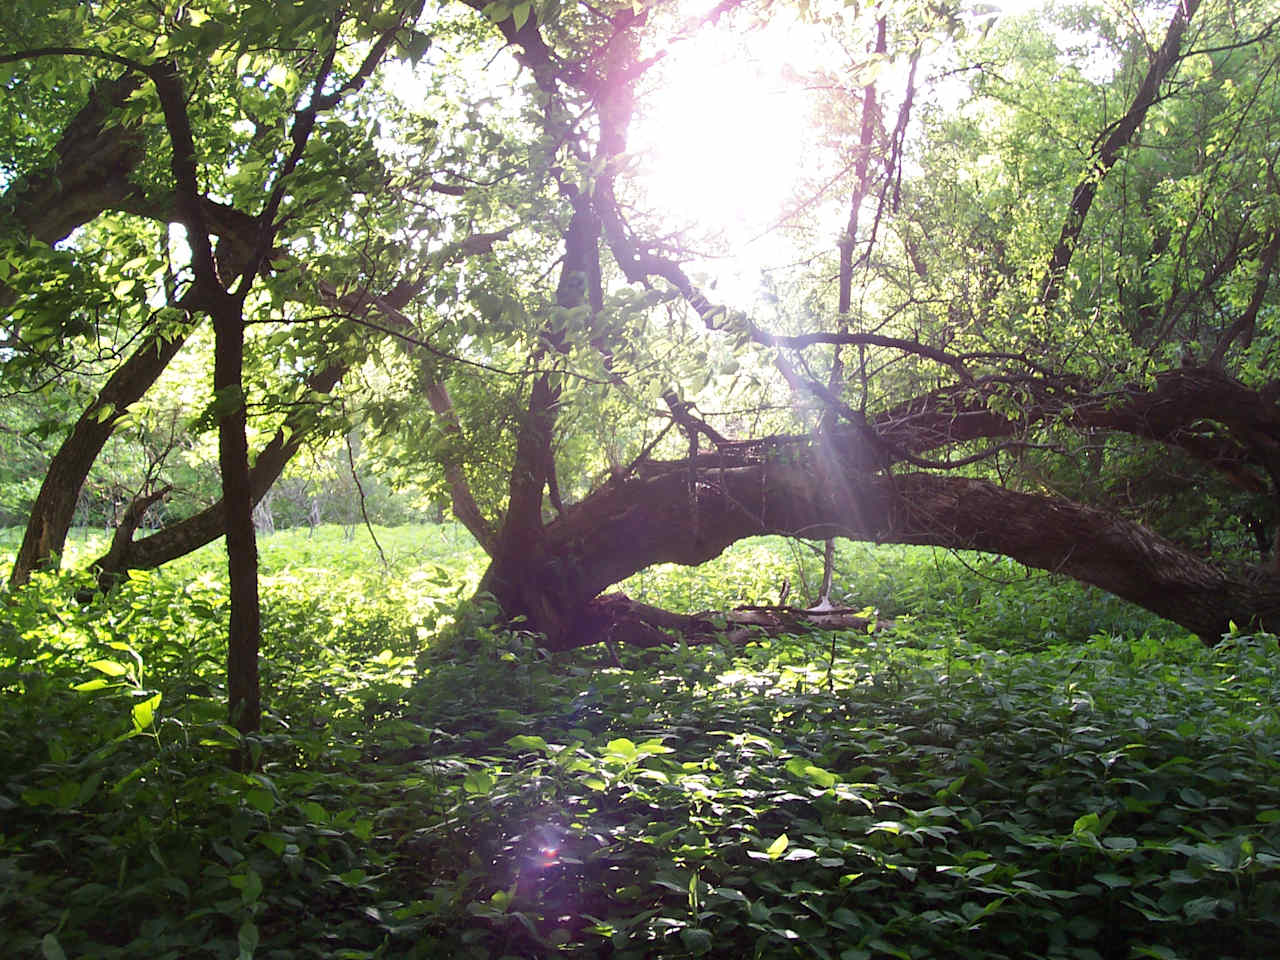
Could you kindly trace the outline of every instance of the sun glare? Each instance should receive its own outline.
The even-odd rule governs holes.
[[[809,189],[836,173],[830,149],[822,149],[815,111],[821,95],[809,87],[816,70],[840,77],[862,52],[862,44],[838,44],[827,29],[775,8],[767,22],[749,29],[708,26],[673,44],[665,58],[650,72],[649,88],[640,90],[641,111],[632,127],[631,146],[637,162],[636,179],[652,209],[670,211],[672,228],[691,227],[694,236],[719,238],[723,254],[691,265],[719,286],[717,299],[745,308],[758,296],[761,269],[795,260],[799,254],[792,241],[773,228],[788,218]],[[848,211],[833,197],[826,210],[804,209],[819,216],[819,233],[829,232],[832,249]],[[1006,16],[1026,13],[1044,4],[1042,0],[997,0],[980,14]],[[906,59],[901,57],[880,74],[879,81],[892,100],[906,80]]]
[[[749,234],[766,228],[790,196],[803,163],[809,131],[810,99],[802,89],[793,69],[798,53],[795,25],[772,24],[746,35],[711,30],[676,45],[655,76],[658,87],[642,99],[646,111],[637,121],[635,143],[639,146],[642,183],[651,200],[662,208],[678,211],[678,217],[708,230]]]

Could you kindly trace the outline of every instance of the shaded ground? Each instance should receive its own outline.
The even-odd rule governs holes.
[[[930,552],[888,551],[845,582],[899,621],[894,634],[792,636],[746,646],[622,651],[622,669],[600,648],[547,658],[530,636],[457,621],[468,568],[438,532],[401,532],[383,541],[398,568],[388,577],[372,552],[334,536],[265,542],[268,638],[263,689],[273,691],[260,776],[231,774],[220,761],[233,736],[220,722],[224,585],[193,567],[153,575],[112,608],[82,611],[46,583],[23,595],[2,624],[3,737],[0,935],[20,953],[109,956],[840,957],[1250,957],[1267,955],[1280,915],[1280,728],[1274,639],[1239,638],[1214,651],[1150,622],[1128,638],[1111,634],[1139,623],[1130,610],[1045,581],[997,586]],[[728,556],[709,576],[657,569],[631,585],[632,594],[687,609],[768,599],[782,575],[801,581],[792,556],[775,544]],[[471,652],[465,659],[428,652],[442,630]]]

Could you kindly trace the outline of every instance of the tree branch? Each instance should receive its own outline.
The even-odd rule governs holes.
[[[1154,57],[1131,105],[1103,142],[1092,165],[1075,187],[1068,211],[1041,285],[1039,305],[1046,309],[1052,306],[1060,294],[1062,280],[1073,255],[1087,216],[1100,185],[1145,118],[1147,111],[1155,101],[1162,83],[1179,58],[1179,48],[1186,29],[1202,0],[1178,0],[1178,4],[1161,46]]]

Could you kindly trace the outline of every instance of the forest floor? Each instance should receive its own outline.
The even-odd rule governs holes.
[[[262,539],[264,733],[252,743],[260,772],[236,774],[225,763],[239,736],[224,721],[226,586],[218,547],[134,580],[108,602],[76,604],[76,576],[42,576],[8,600],[0,622],[0,939],[16,957],[813,957],[1253,958],[1272,955],[1280,924],[1280,680],[1275,637],[1238,635],[1209,650],[1178,628],[1097,592],[987,558],[920,549],[844,545],[835,601],[875,609],[895,627],[880,633],[803,632],[749,643],[620,651],[621,665],[602,646],[550,656],[525,631],[494,628],[470,597],[484,558],[462,532],[448,525],[377,530],[384,560],[364,530],[287,531]],[[801,602],[819,580],[820,555],[778,539],[744,542],[702,569],[651,569],[623,586],[635,599],[689,611],[776,600],[784,580]],[[83,534],[69,548],[69,566],[104,540]],[[16,531],[0,531],[0,557],[16,548]]]

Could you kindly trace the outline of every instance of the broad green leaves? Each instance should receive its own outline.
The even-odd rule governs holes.
[[[463,630],[468,656],[417,654],[436,643],[449,545],[439,529],[386,531],[397,573],[384,575],[372,549],[332,530],[263,540],[268,637],[264,675],[275,696],[263,746],[276,760],[252,778],[229,772],[220,760],[236,743],[217,701],[226,590],[194,559],[125,589],[125,610],[78,609],[43,576],[10,607],[20,661],[0,664],[6,691],[0,729],[15,746],[0,771],[7,857],[35,881],[57,875],[71,893],[63,901],[8,901],[0,934],[32,955],[91,954],[105,917],[141,945],[160,924],[172,945],[218,944],[226,956],[291,950],[337,929],[353,951],[407,950],[425,942],[439,955],[608,949],[640,956],[804,955],[989,957],[1056,950],[1105,952],[1114,937],[1191,958],[1255,954],[1280,860],[1280,798],[1267,760],[1280,737],[1270,705],[1280,693],[1271,640],[1237,637],[1213,652],[1170,633],[1117,637],[1128,613],[1062,584],[1049,596],[962,578],[958,562],[912,550],[850,555],[847,584],[913,605],[895,634],[840,636],[832,662],[830,637],[781,637],[735,649],[707,647],[623,653],[622,669],[586,650],[547,661],[528,638],[488,627]],[[722,595],[750,584],[742,571],[768,567],[760,545],[743,545],[718,568]],[[651,578],[648,598],[669,604],[706,600],[689,582]],[[68,865],[51,851],[74,841],[110,852]],[[586,903],[583,925],[560,924],[566,903]],[[1074,641],[1084,622],[1109,623],[1112,632]],[[1070,644],[1031,635],[1037,623],[1074,640]],[[86,694],[70,688],[91,679],[110,685]]]

